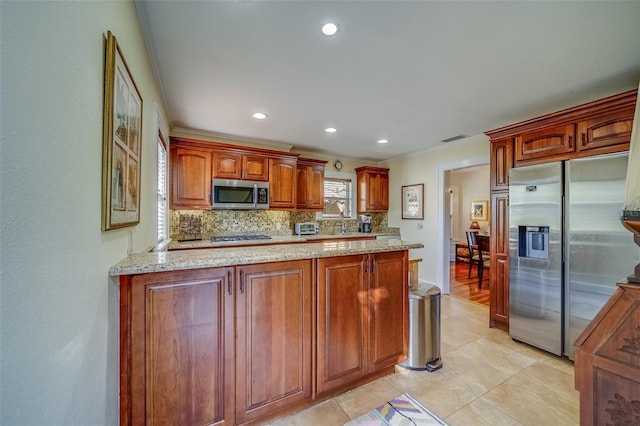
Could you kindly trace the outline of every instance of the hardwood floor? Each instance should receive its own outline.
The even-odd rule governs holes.
[[[477,272],[477,268],[472,268],[471,278],[468,278],[469,265],[465,263],[460,263],[450,262],[450,295],[454,297],[463,299],[489,307],[489,271],[485,269],[482,286],[479,290]]]

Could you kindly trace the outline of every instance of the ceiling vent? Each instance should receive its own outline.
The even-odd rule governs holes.
[[[441,140],[441,142],[447,143],[455,141],[461,139],[467,138],[468,136],[463,134],[459,134],[455,136],[454,136]]]

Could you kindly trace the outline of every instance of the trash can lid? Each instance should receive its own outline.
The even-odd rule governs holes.
[[[410,290],[409,295],[410,298],[432,298],[440,295],[440,288],[434,285],[427,285],[421,284],[418,288],[414,290]]]

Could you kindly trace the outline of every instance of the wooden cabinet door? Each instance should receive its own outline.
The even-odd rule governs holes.
[[[369,308],[368,285],[365,267],[368,258],[366,254],[340,257],[322,258],[317,260],[317,353],[316,392],[322,393],[361,378],[367,373],[368,348],[369,344],[366,318],[364,314]]]
[[[408,323],[409,319],[408,308],[408,252],[403,250],[398,252],[380,253],[370,255],[369,270],[369,341],[370,355],[369,371],[371,372],[392,366],[406,358],[408,347]]]
[[[297,187],[296,206],[298,210],[317,211],[322,211],[324,208],[324,172],[325,166],[322,164],[306,164],[298,162],[297,169]]]
[[[269,158],[270,208],[294,209],[296,206],[296,195],[297,189],[296,184],[297,166],[297,160],[294,158]]]
[[[523,133],[515,137],[515,161],[517,165],[534,164],[532,163],[553,161],[556,159],[564,159],[563,154],[569,154],[575,151],[575,124],[569,124],[545,128],[527,133]],[[561,156],[557,158],[553,158],[553,156]]]
[[[509,323],[509,256],[510,246],[508,215],[509,205],[508,192],[500,192],[491,194],[491,213],[490,282],[490,326],[499,328],[508,331]]]
[[[509,186],[509,171],[513,166],[513,149],[514,139],[511,138],[504,139],[495,141],[491,141],[490,172],[491,188],[492,191],[503,190],[508,190]]]
[[[138,275],[125,282],[131,277],[123,277],[121,292],[121,323],[121,328],[131,327],[121,340],[121,360],[125,373],[121,375],[121,424],[140,425],[214,425],[233,424],[234,349],[233,344],[233,297],[230,285],[234,275],[231,267],[195,271]]]
[[[269,181],[268,160],[267,156],[244,154],[242,157],[242,177],[243,179],[259,181]]]
[[[311,260],[300,260],[238,267],[239,282],[236,287],[237,307],[236,422],[240,424],[260,418],[281,408],[311,397],[312,291]]]
[[[628,150],[630,142],[635,108],[628,108],[626,109],[612,113],[602,114],[596,117],[578,122],[578,133],[579,137],[578,148],[579,151],[599,151],[597,152],[589,152],[590,155],[609,153]]]
[[[358,213],[373,212],[383,212],[388,211],[388,188],[389,184],[388,175],[388,169],[366,166],[356,169],[357,175],[357,181]]]
[[[228,179],[242,179],[242,155],[234,152],[216,151],[213,155],[213,175],[215,178]]]
[[[318,211],[322,211],[324,208],[324,172],[325,168],[324,165],[313,165],[311,168],[311,172],[308,178],[308,192],[310,200],[309,208]]]
[[[170,207],[177,209],[211,209],[211,184],[212,168],[211,151],[203,149],[188,148],[177,146],[170,148],[171,158],[171,187],[170,189],[171,199]]]

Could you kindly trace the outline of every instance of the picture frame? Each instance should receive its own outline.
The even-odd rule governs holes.
[[[413,185],[406,185],[401,187],[402,193],[402,219],[413,220],[424,220],[424,184],[415,184]]]
[[[480,200],[478,201],[472,201],[471,203],[470,216],[470,220],[483,221],[488,221],[488,200]]]
[[[141,96],[114,35],[108,30],[104,40],[105,50],[103,122],[102,194],[102,231],[137,225],[140,221],[140,211],[142,123],[143,101]]]

